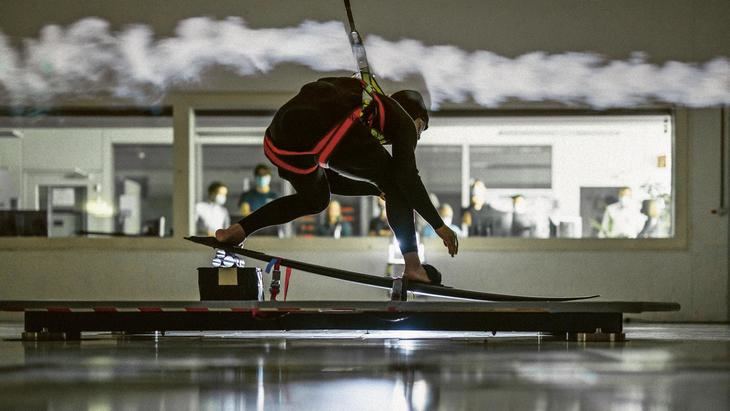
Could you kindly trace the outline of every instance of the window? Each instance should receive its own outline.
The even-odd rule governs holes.
[[[169,118],[133,116],[115,117],[62,117],[49,116],[33,119],[14,119],[12,131],[0,140],[0,236],[42,236],[46,237],[170,235],[172,214],[173,173],[172,160],[172,131]]]
[[[198,146],[202,170],[201,177],[198,181],[196,204],[207,203],[216,199],[209,197],[209,190],[212,184],[223,184],[226,188],[226,201],[222,205],[228,213],[230,222],[238,221],[245,215],[252,213],[262,205],[276,198],[289,192],[288,184],[277,175],[276,171],[265,157],[260,144],[241,145],[237,144],[205,144],[205,139]],[[212,223],[208,230],[204,228],[205,222],[197,220],[198,234],[202,235],[216,227]],[[279,235],[279,227],[259,231],[256,235]],[[265,179],[257,178],[256,173]],[[196,220],[203,218],[199,215]]]
[[[440,215],[446,219],[447,224],[451,218],[452,223],[461,221],[462,213],[462,191],[461,182],[463,172],[462,168],[463,154],[461,145],[436,145],[428,144],[428,136],[424,134],[416,150],[416,159],[420,176],[431,196],[432,201],[439,211]],[[422,237],[427,238],[436,237],[436,233],[420,216],[417,220],[417,228]]]
[[[482,180],[487,187],[502,189],[550,189],[552,182],[552,145],[470,145],[470,174],[472,178]]]
[[[675,234],[673,169],[674,141],[670,115],[578,116],[555,116],[536,117],[435,118],[429,132],[422,137],[422,145],[430,145],[432,162],[425,164],[419,159],[419,166],[427,186],[435,183],[429,182],[429,168],[441,169],[445,161],[434,160],[452,151],[445,143],[461,143],[464,148],[461,180],[462,230],[466,235],[491,237],[572,238],[669,238]],[[458,183],[451,174],[451,186],[456,187]],[[458,163],[451,157],[448,167]]]
[[[440,192],[451,201],[459,192],[460,202],[453,210],[453,224],[468,236],[576,239],[596,239],[585,243],[568,241],[530,241],[529,247],[549,249],[560,248],[627,248],[627,241],[609,242],[604,238],[641,239],[645,246],[632,241],[630,247],[650,248],[685,247],[687,239],[686,233],[687,137],[683,131],[675,137],[674,122],[683,130],[687,120],[686,111],[673,113],[595,114],[568,115],[559,113],[535,116],[521,114],[505,116],[464,116],[434,115],[429,129],[418,144],[419,169],[429,190]],[[201,131],[199,106],[224,112],[230,107],[243,110],[251,104],[244,95],[195,95],[180,100],[174,110],[177,159],[188,157],[191,165],[176,186],[176,199],[188,198],[189,203],[174,210],[192,227],[193,203],[198,193],[194,187],[197,167],[194,146],[204,138],[207,144],[218,144],[222,134],[210,140]],[[263,131],[271,116],[269,112],[254,134],[251,127],[243,127],[233,144],[260,146]],[[376,213],[376,202],[367,198],[352,215],[360,227]],[[444,155],[456,155],[458,149],[460,160],[450,159],[446,168],[460,168],[459,180],[439,183],[445,165],[438,160]],[[469,242],[482,247],[499,249],[522,247],[513,241]],[[497,172],[484,176],[491,186],[479,178],[479,161],[495,164]],[[487,212],[474,204],[474,193],[481,193]],[[249,120],[246,113],[239,110],[232,116],[245,123]],[[483,222],[481,231],[469,230],[475,219]],[[296,223],[282,237],[292,237],[297,234]],[[671,241],[651,242],[643,239],[671,239]],[[272,106],[278,106],[280,100],[266,100]],[[674,163],[679,152],[681,162]]]
[[[173,225],[172,216],[173,175],[172,152],[172,144],[113,144],[114,172],[114,232],[129,235],[154,235],[165,236],[170,235],[170,229]]]
[[[668,238],[674,236],[673,135],[670,115],[653,115],[596,116],[442,117],[436,117],[419,143],[416,153],[420,174],[436,205],[450,206],[442,211],[465,236],[547,238]],[[223,120],[200,117],[207,127],[198,126],[201,172],[196,186],[197,201],[202,201],[207,185],[214,181],[221,181],[229,187],[228,212],[234,220],[242,215],[237,199],[240,193],[251,188],[254,166],[260,163],[269,165],[261,150],[261,138],[269,117],[244,115]],[[335,197],[353,235],[366,235],[372,219],[377,219],[379,208],[375,199]],[[313,236],[326,217],[307,216],[268,234],[283,236]],[[288,183],[277,178],[274,170],[271,189],[281,195],[293,192]],[[419,230],[425,238],[432,235],[424,221],[419,219]]]
[[[91,230],[109,230],[111,223],[111,207],[106,195],[111,188],[104,181],[102,153],[103,149],[103,137],[100,129],[39,128],[16,128],[13,138],[0,139],[2,186],[0,190],[3,194],[2,206],[4,210],[6,224],[0,230],[0,235],[45,235],[53,237],[75,236]],[[36,223],[30,225],[21,221],[36,213]],[[39,222],[45,225],[45,229],[39,230]]]
[[[435,203],[450,206],[453,225],[468,236],[548,238],[675,238],[677,232],[676,151],[686,149],[675,144],[673,119],[669,114],[635,115],[583,115],[452,117],[435,116],[428,131],[423,135],[416,152],[420,174]],[[27,125],[12,128],[0,138],[0,235],[35,235],[56,237],[109,234],[120,235],[171,235],[175,212],[174,153],[169,123],[139,128],[128,119],[90,125],[77,124]],[[243,215],[240,196],[256,187],[255,167],[260,164],[270,165],[261,148],[261,139],[271,113],[225,112],[214,114],[204,111],[197,114],[191,165],[190,214],[195,213],[194,204],[208,200],[207,187],[217,180],[229,188],[224,206],[233,223]],[[377,199],[333,196],[348,227],[344,236],[365,236],[378,212]],[[323,235],[317,230],[327,217],[323,215],[305,217],[285,226],[258,233],[286,237]],[[272,169],[270,190],[278,196],[290,194],[294,189]],[[425,222],[419,220],[419,230],[424,237],[430,236]]]

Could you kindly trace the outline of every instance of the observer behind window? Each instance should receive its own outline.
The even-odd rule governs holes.
[[[227,186],[220,182],[215,181],[209,185],[207,194],[208,194],[206,201],[199,202],[195,206],[195,211],[196,229],[197,235],[202,235],[213,236],[216,230],[230,225],[230,216],[225,206],[227,198],[228,190]]]
[[[239,207],[242,216],[247,216],[265,204],[278,197],[278,193],[272,191],[270,186],[272,177],[271,169],[267,166],[263,164],[258,164],[254,170],[254,187],[248,191],[242,193],[239,199]]]

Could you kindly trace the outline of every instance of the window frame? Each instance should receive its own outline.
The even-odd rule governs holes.
[[[289,93],[253,93],[202,92],[198,93],[181,93],[170,96],[167,102],[172,106],[173,182],[173,204],[174,238],[40,238],[36,237],[0,238],[0,250],[57,249],[103,249],[178,250],[192,247],[180,237],[192,234],[194,227],[195,176],[196,110],[247,111],[260,114],[264,110],[274,110],[291,97]],[[648,109],[600,111],[554,109],[546,110],[442,111],[434,116],[447,121],[458,121],[467,117],[512,116],[589,115],[633,115],[664,114],[670,116],[672,124],[672,170],[674,213],[674,236],[669,238],[636,239],[560,238],[523,238],[471,237],[462,241],[460,247],[461,251],[607,251],[686,250],[688,246],[688,204],[689,160],[688,116],[689,110],[671,107],[659,107]],[[310,251],[325,250],[369,250],[382,248],[383,238],[358,237],[336,239],[324,238],[308,238],[306,242],[299,238],[253,238],[247,244],[261,248]],[[469,166],[468,144],[462,144],[462,177]],[[468,200],[468,182],[462,178],[462,204]],[[441,246],[440,239],[423,239],[428,248]],[[455,145],[445,141],[429,143],[436,145]]]
[[[493,116],[578,115],[582,114],[599,115],[628,115],[669,114],[672,122],[672,151],[673,167],[672,172],[674,211],[674,236],[669,238],[636,239],[560,238],[539,239],[531,238],[470,238],[462,242],[462,251],[521,251],[528,250],[549,251],[553,250],[576,251],[599,250],[669,250],[686,249],[688,242],[688,192],[688,118],[687,109],[672,109],[628,110],[602,112],[558,110],[522,111],[506,113],[498,110],[487,114]],[[190,233],[194,225],[192,211],[194,197],[192,157],[195,144],[195,110],[258,110],[270,108],[273,101],[275,107],[284,102],[283,96],[270,96],[266,102],[259,100],[257,105],[253,107],[250,95],[235,93],[200,93],[177,98],[173,107],[175,166],[174,221],[187,221],[187,226],[176,227],[176,232]],[[278,239],[282,248],[298,248],[309,242],[294,238]],[[486,113],[474,112],[446,113],[440,116],[458,121],[465,117],[478,117]],[[468,144],[462,145],[462,176],[464,167],[468,167]],[[358,241],[362,238],[347,239],[319,239],[325,242]],[[434,145],[454,145],[446,141],[433,141]],[[462,187],[462,196],[468,196],[468,191]],[[439,244],[437,239],[426,243]],[[462,185],[469,183],[462,178]],[[304,246],[305,249],[317,249]],[[469,199],[462,198],[462,202]]]

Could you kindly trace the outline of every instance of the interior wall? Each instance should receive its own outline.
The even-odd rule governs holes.
[[[378,12],[357,13],[358,27],[366,34],[377,34],[391,40],[403,37],[414,38],[429,44],[452,44],[468,50],[485,49],[509,57],[535,51],[552,52],[591,51],[613,59],[627,59],[636,51],[647,53],[650,62],[660,63],[672,60],[704,62],[715,57],[730,55],[730,27],[727,23],[730,7],[728,0],[618,0],[609,2],[577,0],[471,1],[380,1],[368,2],[368,9]],[[463,252],[454,260],[444,257],[443,249],[431,250],[432,262],[448,273],[447,281],[455,286],[494,291],[556,295],[600,292],[606,299],[679,301],[683,307],[681,312],[643,316],[650,319],[702,321],[725,321],[729,320],[728,247],[728,217],[709,214],[719,204],[720,166],[719,153],[720,119],[717,109],[689,111],[689,244],[686,250],[660,251],[589,251],[553,252],[526,250],[503,252]],[[38,298],[101,299],[188,299],[197,297],[194,267],[207,263],[208,249],[194,249],[153,251],[93,249],[67,250],[26,250],[13,246],[0,249],[0,299]],[[329,0],[267,2],[231,0],[216,1],[187,0],[171,3],[130,0],[123,2],[99,2],[70,0],[54,6],[43,0],[26,0],[21,8],[11,2],[0,2],[0,29],[18,46],[24,37],[35,37],[42,26],[50,23],[67,24],[90,15],[107,18],[116,30],[130,23],[151,24],[159,36],[170,36],[178,19],[203,15],[219,18],[241,14],[252,27],[278,27],[296,25],[306,19],[327,20],[344,18],[341,3]],[[322,75],[289,65],[244,80],[217,70],[189,87],[210,90],[295,91],[306,80]],[[293,285],[291,299],[316,298],[384,298],[380,291],[304,276]],[[380,271],[386,249],[357,251],[287,252],[292,257],[370,272]],[[268,251],[280,254],[287,251],[272,246]],[[94,104],[109,104],[110,100],[100,98]],[[385,81],[384,87],[394,89],[395,85]]]

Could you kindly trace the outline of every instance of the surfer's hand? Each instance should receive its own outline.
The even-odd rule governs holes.
[[[442,239],[444,244],[448,249],[449,254],[453,257],[454,255],[458,254],[458,239],[455,232],[446,225],[443,226],[435,230],[438,236]]]

